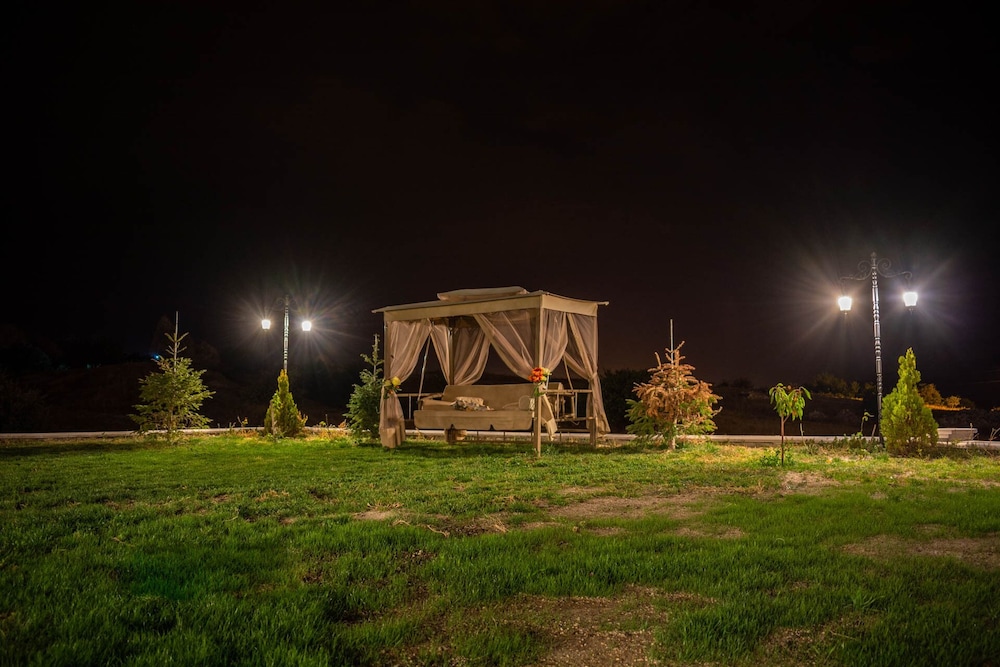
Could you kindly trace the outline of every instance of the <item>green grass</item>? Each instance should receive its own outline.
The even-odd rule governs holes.
[[[687,445],[673,452],[638,446],[546,445],[540,460],[527,442],[448,444],[415,440],[391,451],[330,437],[280,441],[229,435],[185,439],[178,446],[147,440],[0,443],[0,665],[529,665],[576,642],[576,655],[591,655],[593,665],[611,662],[601,643],[634,642],[641,654],[669,664],[983,665],[1000,662],[1000,458],[981,455],[916,460],[813,446],[789,448],[782,468],[771,451],[712,443]]]

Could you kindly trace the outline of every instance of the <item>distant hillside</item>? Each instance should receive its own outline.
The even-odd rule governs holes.
[[[24,388],[38,392],[43,423],[36,428],[19,430],[56,431],[105,431],[134,430],[137,424],[129,417],[139,400],[140,379],[156,369],[151,362],[145,361],[31,375],[19,379]],[[237,381],[210,369],[203,374],[205,385],[216,393],[203,404],[202,412],[217,427],[236,425],[245,419],[250,426],[259,426],[263,421],[268,402],[276,387],[274,378]],[[712,390],[723,397],[719,404],[722,409],[715,419],[719,435],[771,435],[779,433],[780,423],[765,390],[715,386]],[[862,429],[862,416],[865,410],[874,411],[874,406],[864,406],[860,400],[815,395],[806,404],[804,420],[786,423],[786,433],[812,435],[851,435]],[[1000,427],[1000,412],[980,410],[934,410],[935,418],[941,426],[968,426],[971,422],[985,439],[993,429]],[[300,411],[308,416],[308,424],[338,424],[343,421],[345,406],[336,406],[313,400],[302,387],[297,388],[292,377],[292,392]],[[873,420],[869,419],[863,427],[867,435],[871,433]]]
[[[133,362],[86,369],[78,369],[30,375],[20,380],[26,388],[37,390],[44,408],[44,431],[101,431],[134,430],[137,424],[128,416],[135,412],[134,406],[139,402],[140,379],[157,369],[151,362]],[[255,426],[262,424],[269,400],[276,387],[276,381],[263,387],[258,383],[239,383],[215,371],[208,370],[201,376],[207,388],[216,393],[203,403],[202,413],[217,427],[236,425],[246,418],[248,425]],[[293,378],[292,392],[299,410],[307,416],[310,426],[322,422],[338,424],[343,420],[343,408],[317,403],[296,389]]]

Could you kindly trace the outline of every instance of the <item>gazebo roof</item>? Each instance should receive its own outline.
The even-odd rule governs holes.
[[[382,313],[386,322],[445,318],[486,313],[517,310],[551,310],[596,316],[598,306],[608,305],[608,301],[589,301],[562,296],[544,291],[529,292],[522,287],[512,287],[477,289],[464,289],[438,293],[438,300],[383,307],[371,312]]]

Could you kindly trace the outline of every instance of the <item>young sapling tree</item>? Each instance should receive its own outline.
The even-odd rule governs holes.
[[[379,336],[375,335],[371,356],[361,354],[362,359],[369,365],[360,371],[360,384],[354,384],[352,393],[349,399],[346,413],[348,428],[355,442],[375,442],[379,440],[380,405],[384,383],[382,377],[383,362],[379,355]],[[398,384],[392,386],[398,389]]]
[[[781,465],[784,466],[785,450],[785,425],[788,419],[802,419],[806,399],[811,399],[811,395],[805,387],[791,387],[779,383],[769,390],[770,397],[780,418],[780,457]]]

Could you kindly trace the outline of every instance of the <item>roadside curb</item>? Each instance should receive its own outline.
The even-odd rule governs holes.
[[[163,432],[155,431],[144,433],[132,431],[59,432],[35,433],[0,433],[0,441],[123,438],[135,438]],[[713,435],[679,436],[679,440],[697,441],[706,440],[718,443],[759,447],[781,446],[781,437],[776,435]],[[831,444],[845,440],[848,436],[797,436],[785,436],[785,446],[813,444]],[[232,434],[244,432],[260,432],[264,427],[183,429],[181,433],[188,435],[209,435]],[[484,440],[519,441],[531,438],[520,432],[474,432],[469,441]],[[948,446],[960,449],[1000,450],[1000,441],[969,440],[948,442]],[[543,444],[548,443],[576,442],[587,443],[590,437],[588,433],[558,432],[551,438],[543,438]],[[347,429],[336,427],[313,426],[304,428],[309,434],[344,436],[349,433]],[[445,440],[444,432],[439,430],[407,429],[406,436],[414,438],[437,439]],[[628,442],[635,439],[635,435],[612,433],[598,436],[598,445]],[[875,443],[876,438],[864,438],[870,442]]]

